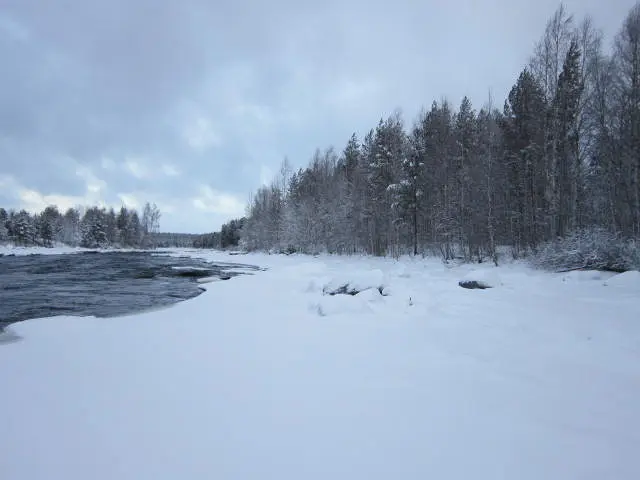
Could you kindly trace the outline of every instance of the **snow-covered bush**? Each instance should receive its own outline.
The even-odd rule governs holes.
[[[550,270],[590,269],[620,271],[640,269],[640,245],[636,240],[624,238],[619,234],[600,227],[595,228],[576,230],[567,236],[545,244],[540,249],[531,259],[534,266]]]

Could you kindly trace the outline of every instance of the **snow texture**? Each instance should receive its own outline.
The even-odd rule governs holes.
[[[618,275],[607,281],[566,281],[562,275],[535,271],[517,263],[501,267],[447,266],[436,260],[250,255],[241,259],[269,270],[206,285],[203,295],[164,310],[110,319],[59,317],[27,321],[8,327],[15,341],[0,345],[0,409],[4,414],[0,431],[0,475],[3,480],[168,479],[475,479],[601,479],[634,480],[640,478],[640,297],[636,291],[638,273]],[[372,287],[357,295],[322,295],[324,285],[346,281],[361,286],[376,286],[381,279],[391,294],[385,297]],[[459,279],[498,274],[501,285],[476,294],[459,288]],[[201,251],[175,251],[214,260],[233,261],[227,254]]]

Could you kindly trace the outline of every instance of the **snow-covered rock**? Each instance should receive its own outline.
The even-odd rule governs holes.
[[[323,295],[319,301],[311,304],[310,309],[321,316],[329,316],[347,314],[357,314],[372,313],[375,306],[384,302],[384,298],[378,288],[367,288],[354,295]]]
[[[389,296],[393,295],[394,290],[389,286],[387,286],[385,285],[380,293],[381,293],[382,296]]]
[[[368,289],[377,289],[382,290],[384,287],[384,274],[379,268],[374,270],[356,271],[346,271],[335,276],[324,285],[323,289],[323,293],[327,295],[345,294],[354,295]]]

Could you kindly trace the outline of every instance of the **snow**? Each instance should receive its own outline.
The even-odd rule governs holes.
[[[207,277],[203,277],[195,279],[196,282],[199,283],[211,283],[215,282],[222,281],[220,277],[216,276],[211,276]]]
[[[58,244],[51,247],[42,247],[30,246],[26,247],[9,244],[0,244],[0,256],[5,255],[9,256],[44,255],[52,255],[67,254],[87,252],[111,252],[115,251],[126,252],[142,251],[139,249],[134,249],[130,248],[126,249],[114,249],[110,248],[106,249],[77,247],[74,247],[63,244]]]
[[[563,281],[578,282],[586,282],[597,281],[602,282],[607,280],[616,275],[615,273],[611,272],[592,270],[577,270],[561,274]]]
[[[79,247],[72,247],[64,245],[55,246],[51,248],[43,247],[25,247],[9,245],[0,245],[0,255],[8,255],[21,256],[38,254],[41,255],[52,255],[59,254],[76,253],[86,251],[94,251],[91,249],[87,249]]]
[[[179,271],[185,271],[189,272],[196,271],[208,271],[209,269],[204,267],[200,267],[182,266],[173,266],[172,269]]]
[[[631,289],[640,295],[640,272],[636,271],[629,271],[614,276],[610,278],[606,281],[605,285],[614,287]]]
[[[0,409],[4,415],[0,432],[0,470],[3,480],[64,478],[69,479],[211,478],[222,479],[424,479],[569,479],[640,479],[640,320],[640,296],[610,283],[633,283],[634,273],[604,281],[566,281],[562,275],[542,273],[516,263],[500,267],[469,265],[449,267],[436,260],[286,256],[250,254],[241,260],[268,270],[206,285],[203,295],[164,310],[108,319],[62,317],[34,320],[11,325],[10,334],[21,339],[0,345]],[[322,295],[325,285],[345,281],[362,286],[384,283],[386,297],[373,287],[357,295]],[[459,288],[458,281],[466,276],[498,276],[501,286],[480,292]],[[211,260],[233,262],[234,256],[208,251],[174,251]]]

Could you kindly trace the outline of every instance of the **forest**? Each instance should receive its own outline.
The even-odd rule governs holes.
[[[562,4],[552,15],[527,64],[518,75],[501,108],[490,96],[478,110],[466,96],[456,108],[446,98],[432,103],[408,126],[399,112],[383,119],[361,137],[354,133],[340,152],[333,147],[316,150],[307,167],[294,171],[286,158],[276,179],[253,194],[241,232],[241,243],[246,249],[293,252],[363,253],[376,255],[439,254],[445,259],[460,258],[470,261],[497,261],[499,248],[515,258],[547,252],[546,261],[566,261],[566,252],[574,252],[587,244],[594,248],[616,249],[613,256],[633,256],[640,233],[640,4],[636,4],[623,20],[610,52],[605,52],[603,35],[592,18],[575,19]]]
[[[80,207],[70,208],[63,214],[53,205],[47,207],[40,213],[32,214],[24,210],[7,212],[4,208],[0,208],[0,242],[9,241],[19,246],[27,246],[36,245],[50,247],[57,243],[90,248],[101,248],[114,247],[137,248],[155,246],[154,237],[159,230],[160,211],[155,204],[146,203],[141,217],[136,210],[122,206],[117,214],[113,208],[108,209],[95,206],[84,208]]]

